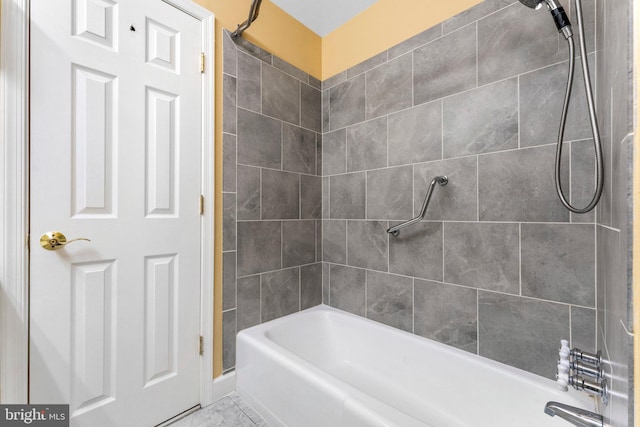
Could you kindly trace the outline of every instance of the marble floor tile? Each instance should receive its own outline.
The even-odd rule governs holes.
[[[173,427],[270,427],[238,394],[234,392],[216,402],[212,405],[197,411],[171,425]]]

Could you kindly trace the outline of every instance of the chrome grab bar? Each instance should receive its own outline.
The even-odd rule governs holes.
[[[421,221],[424,217],[430,201],[436,183],[442,186],[448,185],[448,180],[447,176],[435,176],[429,185],[427,194],[422,205],[419,215],[412,219],[387,229],[387,233],[397,236],[401,229],[412,225]]]

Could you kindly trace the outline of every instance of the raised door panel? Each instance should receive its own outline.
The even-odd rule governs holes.
[[[176,344],[178,331],[177,326],[177,306],[178,254],[146,257],[145,275],[144,342],[144,356],[145,388],[176,375],[177,348]]]
[[[72,163],[74,168],[72,187],[72,213],[74,217],[114,217],[116,213],[116,177],[114,160],[117,148],[117,119],[116,108],[118,93],[118,81],[116,77],[96,70],[74,65],[72,84],[72,108],[73,138]]]
[[[148,87],[146,96],[147,100],[146,105],[147,111],[146,126],[146,213],[147,217],[173,217],[178,215],[177,199],[178,183],[176,177],[179,176],[177,156],[179,149],[178,133],[179,119],[178,115],[179,109],[179,97],[171,93]]]
[[[71,403],[70,412],[73,417],[111,402],[115,400],[116,332],[116,308],[115,297],[116,261],[105,261],[91,263],[75,264],[71,266],[72,313],[71,322]]]
[[[72,26],[74,36],[82,40],[105,47],[112,49],[117,49],[117,37],[118,5],[115,1],[109,0],[74,0],[72,8],[73,23]]]

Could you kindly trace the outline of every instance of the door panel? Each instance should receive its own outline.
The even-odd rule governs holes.
[[[72,426],[144,426],[157,424],[199,403],[200,216],[198,207],[201,177],[201,22],[159,0],[116,1],[112,0],[32,0],[31,13],[31,264],[30,401],[34,403],[69,403]],[[81,236],[92,240],[73,242],[55,251],[44,250],[36,242],[47,231],[62,231],[69,240]]]

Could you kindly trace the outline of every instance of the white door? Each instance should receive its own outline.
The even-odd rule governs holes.
[[[72,426],[153,426],[200,403],[199,321],[200,317],[200,278],[201,96],[200,54],[202,45],[200,21],[159,0],[31,0],[31,114],[30,403],[69,403]],[[77,241],[52,251],[40,247],[40,235],[53,231],[63,232],[68,240],[83,237],[91,241]]]

